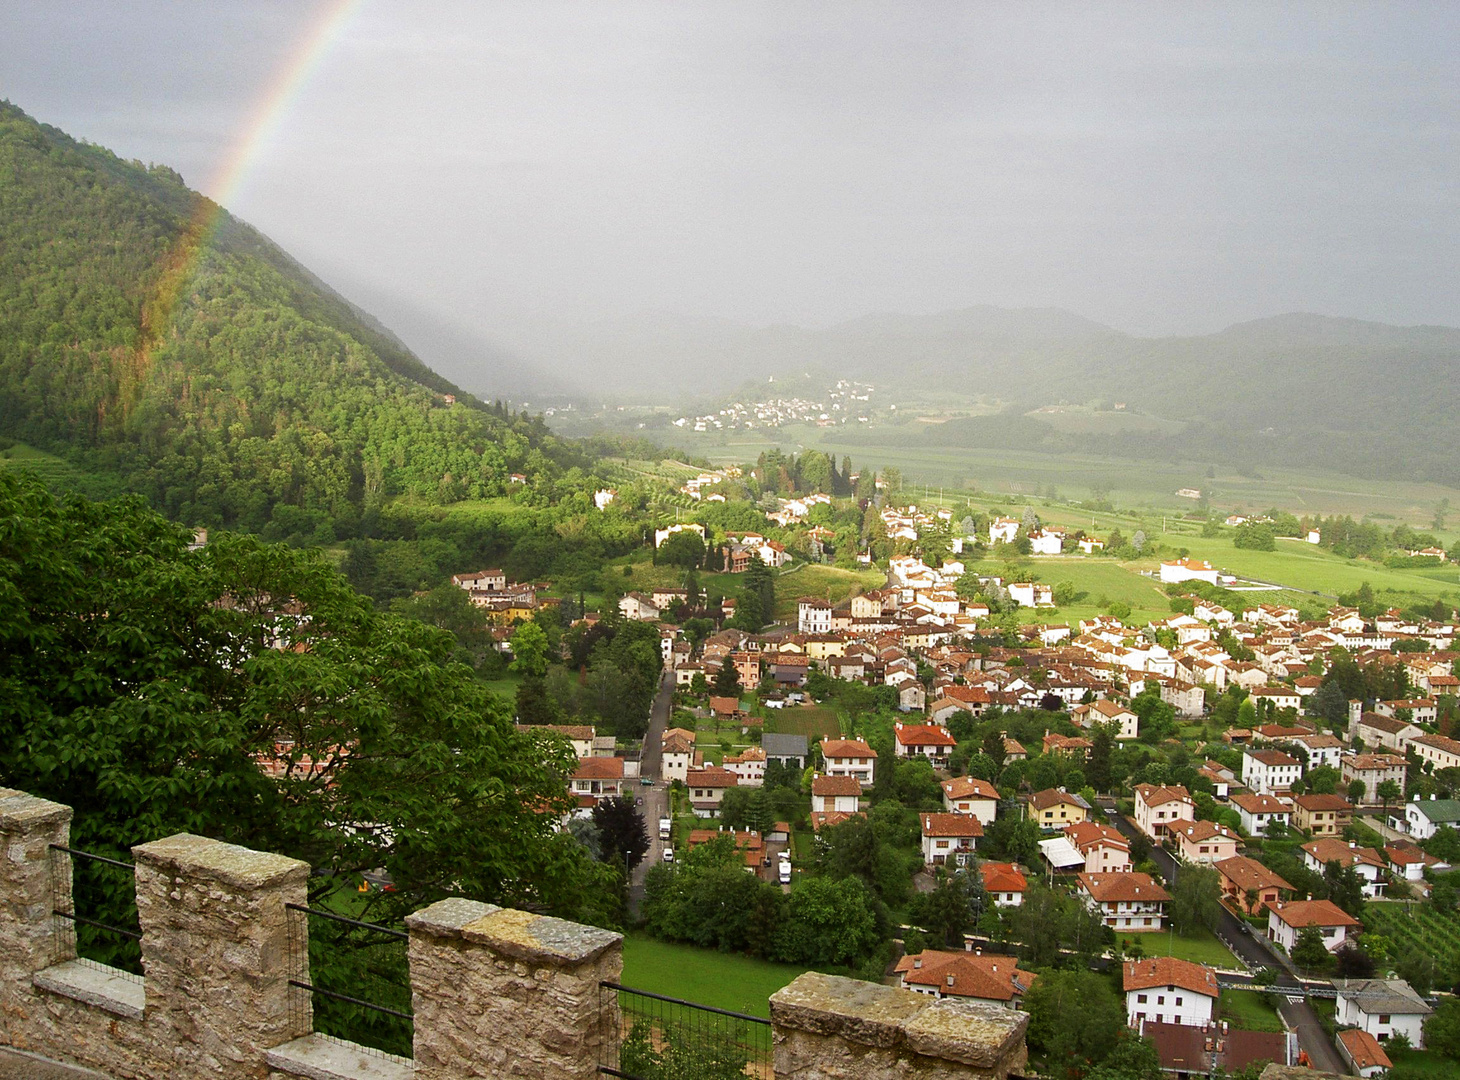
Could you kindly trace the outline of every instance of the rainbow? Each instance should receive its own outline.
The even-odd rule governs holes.
[[[141,359],[145,369],[152,346],[170,324],[178,302],[197,269],[225,213],[225,207],[234,201],[263,150],[277,131],[352,16],[359,10],[365,0],[322,0],[317,17],[280,64],[260,96],[239,136],[233,140],[206,188],[213,196],[197,198],[188,225],[168,256],[155,296],[143,313],[144,342]]]

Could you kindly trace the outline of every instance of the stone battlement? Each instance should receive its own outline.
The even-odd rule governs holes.
[[[290,971],[288,904],[304,905],[309,867],[300,861],[182,833],[133,848],[144,978],[77,958],[63,920],[52,914],[54,875],[70,875],[69,836],[71,808],[0,787],[0,1063],[22,1052],[120,1080],[151,1077],[358,1080],[445,1080],[458,1077],[582,1080],[596,1076],[604,1042],[619,1038],[622,1017],[601,995],[600,983],[620,981],[623,937],[609,931],[460,898],[441,900],[407,918],[410,981],[414,1011],[413,1058],[395,1058],[312,1032],[312,1018],[289,979],[308,982],[307,969]],[[1005,1079],[1024,1067],[1026,1015],[995,1006],[931,998],[879,985],[807,972],[771,999],[776,1076],[796,1080],[897,1077]]]

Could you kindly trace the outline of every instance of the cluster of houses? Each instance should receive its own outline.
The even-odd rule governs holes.
[[[530,620],[541,607],[559,604],[559,599],[538,595],[547,586],[540,584],[509,582],[504,571],[497,569],[487,569],[482,571],[452,575],[451,584],[465,590],[472,605],[485,611],[493,625],[499,628],[506,628],[517,622]]]
[[[827,390],[825,400],[777,397],[751,402],[732,402],[713,413],[680,417],[672,422],[677,427],[698,432],[760,428],[776,428],[786,424],[809,424],[824,427],[847,423],[850,418],[865,424],[870,421],[868,403],[874,390],[871,384],[839,380]]]

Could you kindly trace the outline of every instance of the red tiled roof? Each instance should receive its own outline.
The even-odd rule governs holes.
[[[944,996],[958,996],[997,1001],[1011,1001],[1017,995],[1022,995],[1033,983],[1038,975],[1018,970],[1018,957],[960,952],[926,950],[920,953],[902,956],[895,969],[909,984],[937,988]]]
[[[979,866],[985,889],[990,892],[1024,892],[1028,886],[1027,880],[1016,864],[1008,863],[984,862]]]
[[[813,779],[812,788],[813,797],[860,796],[862,792],[862,787],[859,780],[855,777],[833,776],[818,776]]]
[[[956,837],[981,837],[983,833],[982,823],[976,818],[970,815],[943,813],[924,813],[920,815],[923,836]]]
[[[942,782],[941,787],[946,797],[952,800],[975,797],[984,799],[999,800],[998,790],[988,781],[972,777],[961,777]]]
[[[1285,903],[1267,902],[1266,907],[1276,914],[1279,920],[1296,930],[1312,925],[1323,927],[1340,927],[1361,926],[1360,922],[1328,900],[1296,900]]]
[[[1084,872],[1077,876],[1084,890],[1099,903],[1127,902],[1147,902],[1170,901],[1170,894],[1148,875],[1140,872],[1096,873]]]
[[[1177,986],[1196,993],[1215,998],[1221,993],[1214,970],[1199,964],[1172,957],[1156,957],[1157,958],[1126,961],[1123,966],[1123,988],[1126,992],[1160,986]]]
[[[1275,888],[1293,891],[1293,886],[1261,863],[1244,856],[1235,856],[1216,863],[1214,867],[1240,890]]]
[[[739,780],[735,773],[720,767],[711,766],[698,770],[689,770],[686,781],[688,787],[711,788],[722,787],[726,788],[738,786]]]
[[[824,758],[837,757],[872,759],[876,759],[878,755],[868,744],[860,740],[831,739],[822,741],[821,750]]]

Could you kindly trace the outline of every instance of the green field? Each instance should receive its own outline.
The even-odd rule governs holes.
[[[1364,907],[1363,920],[1366,932],[1381,934],[1392,940],[1395,955],[1416,947],[1422,956],[1432,957],[1440,970],[1451,970],[1460,959],[1460,913],[1441,914],[1424,905],[1395,902],[1370,901]]]
[[[1278,507],[1299,514],[1386,514],[1412,525],[1428,527],[1435,503],[1444,498],[1460,506],[1460,490],[1433,483],[1363,479],[1342,474],[1265,465],[1243,472],[1217,465],[1208,477],[1209,463],[1117,459],[1098,455],[1049,454],[1015,448],[970,448],[896,445],[907,438],[905,427],[882,426],[850,432],[792,424],[769,432],[677,433],[658,436],[718,464],[745,463],[774,446],[791,453],[815,448],[839,456],[849,454],[856,465],[881,470],[895,466],[908,482],[942,487],[948,494],[973,491],[1032,496],[1054,489],[1067,498],[1085,499],[1093,488],[1106,489],[1116,505],[1185,513],[1195,508],[1193,502],[1174,495],[1180,487],[1212,490],[1212,507],[1222,513]],[[1068,426],[1096,423],[1073,410],[1058,421],[1042,415],[1041,419]]]
[[[790,567],[776,578],[776,620],[794,622],[797,616],[797,602],[800,597],[810,596],[828,600],[835,604],[855,594],[878,588],[886,583],[886,576],[876,569],[848,570],[822,564],[803,564]]]
[[[515,705],[518,685],[521,681],[521,676],[513,674],[508,674],[499,679],[486,681],[485,684],[488,689],[499,697]]]
[[[1433,1051],[1408,1050],[1410,1051],[1390,1053],[1395,1067],[1387,1075],[1397,1080],[1407,1080],[1411,1077],[1433,1077],[1437,1080],[1452,1080],[1460,1069],[1456,1062]]]
[[[1232,954],[1210,930],[1200,929],[1186,934],[1174,934],[1169,930],[1161,933],[1122,934],[1118,935],[1123,948],[1138,941],[1146,957],[1172,956],[1194,962],[1225,968],[1241,968]]]
[[[77,468],[61,458],[19,442],[12,442],[0,439],[0,469],[11,469],[30,472],[47,485],[56,488],[80,490],[95,497],[104,497],[105,492],[100,490],[93,492],[91,488],[99,488],[107,486],[96,477]]]
[[[1252,1031],[1279,1032],[1285,1031],[1286,1027],[1265,992],[1226,989],[1220,992],[1219,1005],[1220,1018],[1237,1028]]]
[[[838,738],[841,732],[837,715],[832,707],[825,705],[804,705],[797,707],[790,707],[778,710],[772,709],[766,711],[766,731],[772,732],[805,735],[810,743],[819,738]]]
[[[630,932],[625,939],[622,985],[710,1006],[769,1018],[769,996],[807,970],[800,967],[753,959],[746,956],[659,941],[641,933]]]

